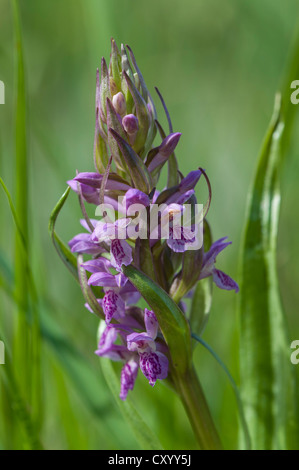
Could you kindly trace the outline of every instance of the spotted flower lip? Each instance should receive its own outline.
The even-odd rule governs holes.
[[[121,269],[122,265],[128,266],[132,263],[133,259],[132,253],[132,249],[128,243],[124,240],[112,240],[111,245],[111,262],[112,266],[119,270]]]
[[[133,359],[131,359],[124,365],[121,374],[121,385],[120,398],[121,400],[125,400],[129,391],[129,390],[133,390],[137,376],[139,367],[138,363]]]
[[[168,375],[168,367],[169,365],[167,357],[163,354],[157,351],[158,352],[145,352],[140,355],[140,368],[142,372],[149,381],[150,386],[154,386],[158,378],[159,379],[165,379]]]
[[[148,380],[150,385],[154,386],[157,380],[166,378],[168,374],[169,362],[167,356],[160,351],[160,346],[155,341],[158,334],[159,325],[156,316],[152,310],[145,309],[144,314],[144,320],[146,331],[139,333],[134,331],[129,327],[123,324],[110,324],[111,319],[115,318],[119,315],[120,323],[125,318],[119,310],[124,306],[119,301],[114,291],[107,291],[106,295],[108,299],[102,302],[106,317],[106,327],[103,332],[100,339],[98,348],[95,353],[100,356],[107,357],[115,361],[124,360],[125,364],[122,370],[121,377],[121,385],[120,398],[124,400],[127,396],[128,392],[133,389],[139,368]],[[126,344],[115,344],[118,337],[122,337],[122,342]]]
[[[107,290],[104,297],[102,302],[102,306],[106,319],[106,323],[111,323],[109,322],[113,319],[111,318],[120,319],[125,316],[125,304],[120,295],[114,290]]]

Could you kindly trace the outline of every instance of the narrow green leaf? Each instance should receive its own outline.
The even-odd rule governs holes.
[[[38,426],[42,426],[42,410],[43,406],[42,402],[41,383],[40,352],[40,326],[38,302],[38,298],[36,289],[30,265],[29,255],[25,238],[10,194],[3,180],[0,177],[0,184],[5,191],[16,228],[19,241],[19,255],[23,257],[24,267],[24,281],[26,280],[28,287],[28,299],[31,298],[32,321],[27,322],[28,311],[25,310],[26,315],[25,320],[26,330],[28,334],[28,342],[30,358],[30,371],[27,371],[28,378],[31,382],[31,390],[27,400],[32,403],[31,408],[34,422]],[[23,299],[20,295],[18,290],[14,289],[12,293],[15,301],[15,305],[22,309],[25,307],[22,303]],[[10,292],[10,285],[6,284],[6,291]],[[6,282],[0,278],[0,286]],[[12,272],[10,277],[13,277]]]
[[[148,304],[156,314],[162,333],[169,348],[174,367],[180,372],[184,373],[190,364],[191,358],[191,348],[190,331],[188,323],[184,315],[177,305],[160,286],[147,276],[136,268],[131,265],[123,268],[124,273],[141,294]]]
[[[75,278],[78,281],[77,265],[77,261],[75,256],[71,252],[67,246],[62,242],[58,236],[55,231],[55,226],[57,218],[61,210],[65,203],[70,192],[70,188],[67,188],[55,207],[52,212],[50,217],[49,224],[49,231],[52,241],[59,256]]]
[[[15,149],[15,175],[16,211],[24,239],[22,242],[16,233],[15,248],[15,269],[14,273],[16,298],[18,298],[17,313],[14,318],[14,340],[13,345],[14,363],[18,364],[20,387],[23,394],[29,399],[32,389],[31,370],[28,370],[28,365],[31,361],[30,352],[30,329],[28,325],[29,298],[28,291],[28,281],[26,273],[26,261],[23,248],[23,241],[28,251],[28,185],[29,181],[28,174],[27,135],[27,111],[26,94],[25,73],[20,13],[18,0],[12,0],[16,48],[16,93],[15,140],[16,144]]]
[[[103,374],[115,400],[121,411],[124,417],[127,421],[135,435],[136,439],[140,445],[142,450],[159,450],[164,449],[156,436],[151,430],[135,408],[130,397],[129,397],[124,401],[120,400],[119,395],[119,390],[120,386],[119,381],[114,371],[111,361],[107,359],[101,358],[101,365]]]
[[[276,262],[276,248],[280,201],[279,178],[281,163],[280,145],[283,128],[281,118],[280,97],[277,97],[273,116],[263,144],[253,185],[250,193],[241,260],[241,286],[239,298],[239,311],[241,323],[241,355],[240,359],[241,375],[241,392],[254,449],[290,449],[299,447],[298,419],[296,413],[296,402],[295,379],[289,357],[289,343],[287,335],[285,317],[280,301]]]

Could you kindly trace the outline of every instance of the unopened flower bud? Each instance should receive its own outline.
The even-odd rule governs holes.
[[[132,114],[128,114],[130,115],[127,115],[123,118],[122,123],[125,130],[129,135],[135,135],[139,128],[138,124],[138,120],[136,116]]]
[[[112,102],[115,110],[119,115],[123,116],[126,112],[126,101],[124,96],[122,92],[119,92],[113,96]]]

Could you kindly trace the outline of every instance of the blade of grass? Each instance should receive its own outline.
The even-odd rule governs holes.
[[[17,422],[21,424],[25,437],[25,444],[24,448],[32,450],[41,450],[43,447],[40,441],[37,433],[35,424],[32,420],[31,415],[26,405],[18,385],[14,372],[10,353],[8,349],[8,343],[1,333],[0,338],[5,344],[5,365],[0,367],[0,372],[4,380],[4,383],[9,395],[10,403],[11,407],[16,418]]]
[[[17,212],[15,208],[10,194],[6,186],[0,176],[0,183],[7,197],[9,205],[16,228],[17,236],[19,243],[19,253],[22,254],[24,265],[24,282],[27,281],[27,287],[28,291],[27,304],[23,304],[24,300],[19,294],[19,291],[15,289],[13,295],[16,306],[24,311],[26,325],[28,325],[28,339],[30,347],[28,352],[29,356],[28,359],[31,365],[31,376],[29,376],[32,386],[30,390],[30,394],[27,398],[30,403],[34,421],[40,427],[42,423],[42,405],[41,382],[40,357],[40,328],[38,298],[30,266],[29,254],[25,237],[21,227]],[[29,310],[32,312],[32,321],[29,323],[27,318]],[[12,272],[10,277],[13,278]]]
[[[18,378],[21,392],[30,405],[34,421],[37,426],[41,425],[42,411],[40,360],[40,342],[39,319],[35,295],[30,299],[32,292],[27,273],[27,259],[29,259],[29,247],[28,238],[29,216],[28,200],[29,184],[27,146],[27,114],[26,93],[25,74],[20,16],[18,0],[12,0],[13,17],[16,45],[16,101],[15,146],[16,176],[15,180],[16,196],[16,212],[22,235],[20,238],[20,229],[17,227],[15,243],[15,270],[14,274],[15,282],[15,293],[18,300],[17,307],[17,314],[14,320],[13,347],[13,362]]]
[[[23,52],[21,29],[18,0],[12,0],[16,45],[17,58],[16,65],[17,74],[16,93],[16,130],[15,139],[16,145],[15,149],[16,153],[16,177],[15,181],[16,189],[16,211],[18,215],[21,228],[22,226],[23,242],[27,251],[28,249],[28,172],[27,149],[26,120],[26,97]],[[14,330],[14,363],[19,370],[19,379],[21,390],[29,400],[31,393],[31,371],[27,371],[30,361],[30,341],[27,317],[29,308],[27,279],[23,248],[18,235],[17,234],[15,245],[15,286],[16,296],[19,301]]]
[[[296,398],[296,388],[295,379],[289,357],[289,342],[287,338],[286,322],[279,294],[279,287],[276,264],[276,249],[280,201],[279,177],[281,170],[281,141],[283,129],[280,98],[277,97],[273,116],[263,144],[253,186],[250,193],[241,261],[241,286],[239,300],[239,310],[241,325],[240,351],[241,381],[241,390],[247,419],[254,449],[290,449],[298,447],[299,437]]]

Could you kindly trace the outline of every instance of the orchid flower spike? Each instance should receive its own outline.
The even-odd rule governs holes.
[[[174,131],[164,100],[159,92],[169,123],[169,134],[165,133],[158,120],[155,106],[130,46],[123,46],[119,49],[112,38],[109,64],[103,57],[96,78],[94,160],[95,171],[81,171],[68,181],[69,187],[77,194],[83,216],[81,223],[83,230],[69,241],[70,250],[78,256],[78,275],[88,309],[101,317],[101,333],[96,354],[123,363],[120,381],[120,399],[125,400],[129,391],[133,390],[139,368],[152,387],[159,380],[166,380],[174,367],[169,342],[163,337],[163,318],[156,307],[140,308],[141,290],[128,273],[128,266],[132,265],[151,285],[164,290],[167,298],[172,297],[172,302],[183,308],[182,298],[192,296],[195,286],[209,276],[220,289],[238,291],[239,287],[234,280],[216,267],[216,258],[230,243],[223,238],[211,244],[209,249],[202,245],[203,220],[197,222],[192,215],[188,220],[189,225],[182,222],[188,207],[196,208],[198,186],[208,178],[204,169],[194,169],[185,176],[179,171],[179,160],[175,154],[179,151],[182,134]],[[161,171],[167,170],[167,183],[165,188],[161,187]],[[95,217],[90,219],[88,215],[87,204],[96,207]],[[184,320],[190,321],[190,332],[193,327],[187,309],[181,313]],[[211,201],[211,190],[209,185],[208,209]],[[106,218],[109,211],[115,216],[111,219]],[[146,302],[152,303],[150,294]],[[207,213],[201,210],[204,219]]]

